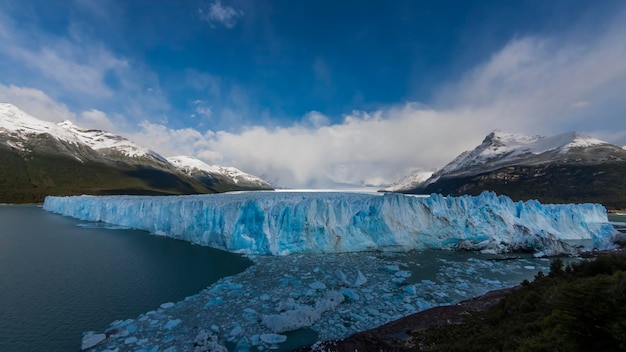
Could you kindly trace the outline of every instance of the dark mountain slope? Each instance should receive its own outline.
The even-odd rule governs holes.
[[[400,189],[402,193],[424,194],[437,193],[456,196],[464,194],[477,195],[485,191],[492,191],[520,200],[537,199],[545,203],[570,203],[589,202],[600,203],[611,209],[626,209],[626,150],[616,146],[576,133],[570,133],[549,137],[530,137],[503,133],[496,131],[487,136],[481,145],[471,151],[465,152],[425,181],[410,189]]]

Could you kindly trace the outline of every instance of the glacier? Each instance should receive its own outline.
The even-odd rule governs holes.
[[[616,231],[608,221],[606,209],[598,204],[574,204],[546,205],[533,200],[514,202],[508,197],[489,192],[476,196],[446,197],[434,194],[429,197],[418,197],[392,193],[380,195],[357,193],[243,192],[243,193],[178,196],[94,196],[46,197],[43,206],[44,210],[84,220],[97,221],[132,228],[233,252],[261,255],[288,255],[298,253],[329,253],[371,251],[403,251],[429,249],[474,250],[492,253],[527,251],[540,255],[551,255],[574,252],[575,248],[566,243],[571,240],[590,240],[595,249],[611,249]]]

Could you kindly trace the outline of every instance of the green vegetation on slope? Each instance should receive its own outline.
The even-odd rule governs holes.
[[[105,162],[86,157],[81,161],[67,154],[51,153],[18,153],[0,144],[0,203],[40,203],[48,195],[71,195],[90,194],[95,195],[128,194],[163,195],[178,194],[213,193],[196,181],[184,175],[174,174],[170,171],[148,165],[136,165],[120,162]]]
[[[514,291],[495,306],[483,312],[472,313],[462,324],[448,325],[414,334],[413,340],[420,350],[428,351],[626,351],[626,255],[605,254],[600,256],[595,260],[576,263],[564,268],[560,259],[552,262],[550,275],[544,276],[541,272],[531,284],[525,281],[520,289]]]

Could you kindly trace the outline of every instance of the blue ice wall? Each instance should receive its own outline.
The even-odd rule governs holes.
[[[380,195],[348,193],[334,193],[249,192],[248,193],[183,196],[94,196],[46,197],[44,204],[45,210],[89,221],[98,221],[125,226],[230,251],[267,255],[282,255],[307,252],[344,252],[374,250],[405,251],[415,249],[465,249],[499,253],[522,250],[545,254],[567,253],[572,250],[563,240],[592,240],[594,247],[601,249],[610,248],[615,231],[609,223],[605,209],[597,204],[543,205],[536,201],[514,202],[507,197],[485,192],[479,196],[445,197],[438,195],[418,197],[395,194]]]

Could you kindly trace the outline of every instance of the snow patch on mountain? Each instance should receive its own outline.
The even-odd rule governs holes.
[[[149,156],[166,163],[166,159],[152,151],[115,134],[99,130],[84,129],[67,120],[57,124],[50,122],[38,119],[24,112],[12,104],[6,103],[0,103],[0,132],[12,136],[16,140],[6,143],[17,149],[23,150],[22,141],[32,135],[48,134],[59,140],[78,145],[85,145],[95,150],[101,151],[110,150],[115,150],[129,157]]]
[[[0,134],[8,135],[18,139],[25,139],[27,136],[35,134],[49,134],[58,139],[73,143],[79,143],[78,138],[71,132],[53,123],[40,120],[25,113],[15,106],[8,103],[0,103]],[[13,142],[18,144],[21,146],[20,142]]]
[[[271,188],[271,185],[260,178],[253,175],[251,175],[233,167],[229,167],[214,165],[209,165],[195,158],[188,156],[175,156],[167,158],[167,161],[173,165],[178,169],[189,175],[199,172],[203,172],[212,175],[222,175],[232,180],[236,184],[257,184],[264,187]]]
[[[433,175],[433,171],[424,171],[418,170],[404,177],[398,181],[383,189],[383,191],[392,192],[402,191],[403,190],[416,188],[427,180]]]
[[[167,160],[158,154],[127,139],[109,132],[99,130],[85,129],[75,125],[69,119],[57,124],[70,132],[84,144],[95,150],[114,150],[120,152],[125,155],[131,157],[150,156],[164,162]]]

